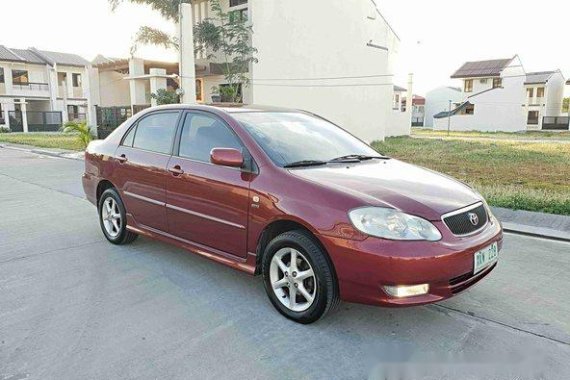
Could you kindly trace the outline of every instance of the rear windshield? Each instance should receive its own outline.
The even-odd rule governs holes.
[[[306,160],[327,161],[339,157],[349,155],[356,155],[379,156],[378,152],[347,132],[331,123],[319,118],[299,112],[254,112],[250,113],[238,113],[231,115],[239,121],[261,147],[278,166],[285,166],[292,163]]]

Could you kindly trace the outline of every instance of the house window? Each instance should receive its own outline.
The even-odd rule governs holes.
[[[196,79],[195,83],[196,91],[196,99],[198,102],[202,102],[204,101],[203,90],[203,80],[201,79]]]
[[[0,67],[0,83],[5,83],[4,70],[4,69]]]
[[[229,19],[230,23],[240,22],[244,22],[248,20],[248,8],[232,11],[229,12]]]
[[[527,124],[530,125],[538,125],[539,119],[539,111],[529,111],[528,113],[528,117]]]
[[[67,75],[66,73],[58,72],[58,85],[63,86],[65,86],[66,78],[67,80]]]
[[[4,113],[2,107],[2,103],[0,103],[0,124],[5,124],[4,115]]]
[[[248,0],[231,0],[229,1],[230,7],[234,7],[249,3],[248,2]]]
[[[27,85],[29,82],[28,70],[12,70],[12,76],[14,85],[15,84],[22,85]]]
[[[528,98],[533,98],[534,94],[534,89],[532,88],[527,88],[527,94]]]
[[[545,89],[544,87],[540,87],[538,88],[537,89],[537,98],[543,98],[545,93]]]
[[[464,110],[465,115],[473,115],[475,110],[475,105],[471,104],[470,104],[466,106],[465,111]]]
[[[497,88],[502,87],[502,78],[494,78],[493,81],[493,88]]]
[[[486,78],[482,78],[484,79],[480,79],[480,83],[482,84],[486,84],[488,81],[488,79]]]
[[[473,90],[473,80],[471,79],[467,79],[469,80],[465,80],[464,87],[464,92],[472,92]]]
[[[400,96],[399,94],[395,94],[394,97],[394,104],[393,108],[394,110],[398,110],[399,108],[400,100]]]
[[[81,74],[78,74],[74,73],[73,75],[72,73],[72,77],[73,87],[79,88],[77,87],[82,87],[82,81]]]

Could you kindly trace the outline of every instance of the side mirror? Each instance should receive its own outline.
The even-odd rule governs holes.
[[[213,148],[210,154],[211,162],[216,165],[241,168],[243,167],[244,161],[244,156],[239,150],[230,148]]]

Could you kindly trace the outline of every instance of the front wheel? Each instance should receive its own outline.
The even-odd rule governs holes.
[[[268,245],[265,251],[262,264],[265,289],[272,304],[284,316],[299,323],[310,324],[321,318],[337,305],[339,301],[338,289],[332,267],[325,253],[315,241],[311,235],[303,231],[291,231],[282,234],[273,239]]]
[[[100,224],[103,232],[109,242],[119,245],[128,244],[134,241],[138,235],[127,230],[126,225],[126,210],[122,201],[118,193],[114,188],[110,188],[103,193],[100,198],[98,207]]]

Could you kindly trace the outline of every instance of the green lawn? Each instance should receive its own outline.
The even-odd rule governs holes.
[[[522,144],[515,141],[501,140],[483,140],[473,141],[420,139],[422,138],[399,137],[388,139],[384,142],[377,142],[372,145],[381,153],[450,175],[471,185],[483,195],[491,205],[515,209],[570,215],[570,144],[562,143],[526,142]]]
[[[562,131],[558,132],[548,131],[531,131],[511,133],[505,132],[496,132],[462,131],[450,131],[449,137],[447,131],[438,130],[434,130],[426,128],[412,128],[412,136],[423,137],[454,138],[486,139],[524,140],[566,140],[570,141],[570,131]]]
[[[27,145],[46,148],[55,148],[79,151],[83,150],[80,142],[75,134],[51,133],[0,133],[0,143],[9,143]]]

